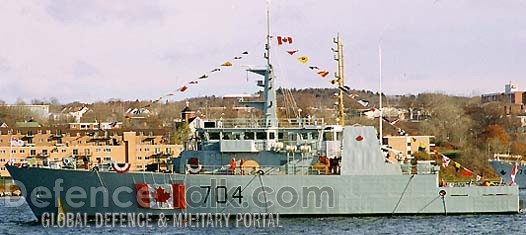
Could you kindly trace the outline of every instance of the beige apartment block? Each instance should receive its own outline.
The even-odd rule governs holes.
[[[141,129],[129,130],[123,129],[95,130],[91,129],[83,130],[66,127],[43,127],[37,128],[21,127],[19,128],[0,128],[0,173],[2,177],[10,176],[4,165],[11,159],[18,163],[29,161],[35,162],[39,166],[45,157],[50,162],[60,165],[64,158],[74,158],[81,163],[85,158],[89,160],[90,169],[101,164],[112,162],[131,164],[131,170],[144,170],[147,164],[158,163],[163,164],[171,158],[178,157],[183,145],[174,145],[168,144],[169,134],[169,129]],[[24,142],[23,146],[11,146],[10,140],[13,136]]]
[[[384,143],[391,147],[395,150],[402,153],[404,158],[409,156],[419,151],[424,152],[430,154],[434,145],[434,136],[384,136]]]

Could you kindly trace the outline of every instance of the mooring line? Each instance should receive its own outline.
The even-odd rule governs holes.
[[[99,181],[101,185],[101,186],[105,187],[105,186],[98,171],[95,171],[98,177]]]
[[[261,175],[262,174],[257,175],[259,176],[260,184],[263,191],[264,198],[265,202],[265,211],[268,215],[268,204],[267,197],[265,189]]]
[[[445,216],[447,216],[447,212],[445,199],[445,195],[441,195],[443,203],[443,205]]]
[[[400,203],[403,198],[410,183],[414,177],[416,175],[412,174],[410,178],[403,191],[394,209],[393,208],[392,216],[393,216],[399,206]]]
[[[436,197],[422,208],[418,211],[416,212],[419,213],[421,212],[425,209],[440,197],[441,196],[438,196]]]

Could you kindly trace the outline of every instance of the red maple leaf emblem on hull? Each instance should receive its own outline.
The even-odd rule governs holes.
[[[157,201],[155,202],[166,203],[167,201],[170,197],[170,193],[166,192],[163,187],[159,187],[156,189],[156,193],[154,199]]]

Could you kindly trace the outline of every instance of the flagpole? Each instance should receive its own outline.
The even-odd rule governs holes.
[[[379,60],[379,76],[380,80],[379,95],[379,107],[380,111],[379,124],[379,136],[380,144],[383,145],[383,120],[382,101],[382,75],[383,77],[382,70],[382,54],[381,45],[379,42],[378,46]]]

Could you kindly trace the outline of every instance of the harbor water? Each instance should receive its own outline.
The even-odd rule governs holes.
[[[279,227],[236,227],[232,226],[225,228],[197,227],[185,227],[159,226],[154,223],[152,227],[123,227],[119,226],[111,227],[96,227],[94,223],[89,227],[75,227],[71,228],[63,227],[43,227],[35,218],[27,205],[16,207],[6,207],[4,197],[0,201],[0,234],[106,234],[110,233],[141,234],[151,233],[172,234],[286,234],[312,234],[323,230],[325,234],[461,234],[524,234],[526,230],[526,213],[512,214],[468,215],[408,216],[356,217],[313,217],[279,218]],[[526,196],[526,191],[520,193]]]

